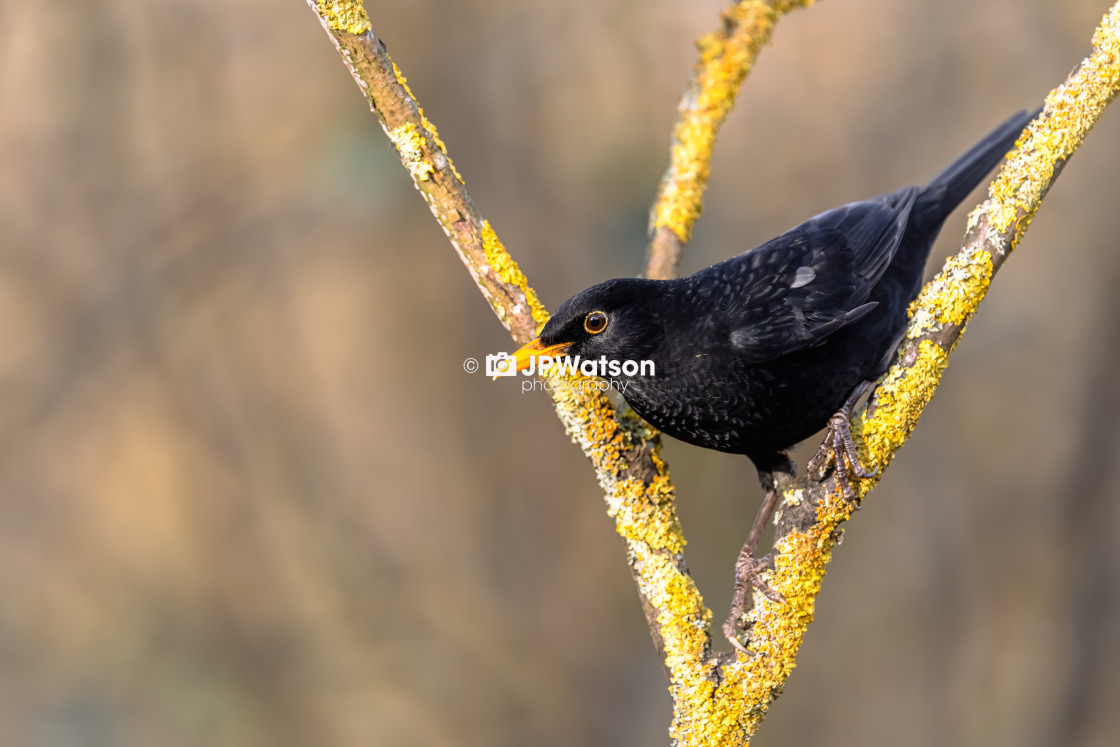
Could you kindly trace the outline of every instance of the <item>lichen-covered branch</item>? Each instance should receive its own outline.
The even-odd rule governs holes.
[[[1062,85],[1047,95],[1043,111],[1027,128],[990,187],[988,199],[970,214],[962,250],[947,260],[941,273],[924,288],[910,309],[910,323],[897,360],[871,397],[871,405],[859,423],[871,464],[884,468],[912,429],[946,365],[948,357],[989,288],[992,278],[1021,239],[1052,183],[1120,89],[1120,3],[1116,4],[1104,17],[1093,38],[1094,50]]]
[[[684,540],[676,513],[668,468],[659,456],[659,434],[631,414],[617,412],[609,398],[579,376],[550,380],[556,410],[569,434],[591,459],[611,514],[626,545],[627,554],[656,647],[675,683],[685,677],[674,669],[708,667],[701,657],[709,650],[709,614],[681,556]],[[424,115],[402,75],[375,34],[360,0],[308,0],[376,113],[410,175],[488,302],[516,341],[523,343],[533,338],[549,316],[526,279],[471,200],[432,123]]]
[[[874,485],[911,432],[938,385],[955,344],[989,288],[993,276],[1024,233],[1054,179],[1120,89],[1120,6],[1118,2],[1105,16],[1093,37],[1094,51],[1064,83],[1047,96],[1043,112],[1029,126],[990,187],[988,199],[971,214],[962,249],[946,262],[940,274],[925,287],[910,309],[910,324],[894,363],[871,394],[868,406],[852,426],[861,437],[865,448],[864,464],[879,469],[877,476],[861,483],[858,492],[861,499]],[[740,657],[723,668],[724,679],[713,695],[713,709],[725,700],[736,701],[746,695],[752,705],[750,721],[738,725],[746,733],[753,731],[769,702],[780,692],[807,624],[812,620],[814,602],[841,525],[852,514],[833,477],[819,484],[804,478],[784,494],[778,516],[773,569],[767,576],[770,585],[785,596],[787,604],[775,604],[756,591],[747,621],[753,658]],[[712,743],[738,743],[738,737],[711,734]]]
[[[680,101],[670,149],[670,163],[661,180],[650,218],[650,240],[645,263],[645,276],[656,280],[677,277],[684,245],[688,242],[693,226],[701,211],[703,194],[709,177],[712,151],[719,129],[732,109],[743,81],[750,71],[761,50],[770,40],[779,17],[798,7],[808,7],[814,0],[740,0],[722,13],[722,28],[701,38],[697,43],[700,54],[688,87]]]
[[[709,613],[683,562],[684,540],[676,514],[668,469],[660,457],[658,435],[631,414],[616,411],[609,399],[578,377],[551,380],[556,409],[567,430],[592,461],[610,512],[626,545],[629,562],[656,645],[668,671],[674,704],[673,737],[675,745],[744,745],[792,671],[839,528],[851,512],[832,479],[821,484],[802,481],[783,497],[769,585],[783,594],[787,604],[776,604],[756,593],[748,624],[753,657],[712,656]],[[987,289],[992,276],[1025,229],[1054,177],[1120,87],[1120,2],[1096,32],[1094,53],[1064,85],[1055,91],[991,189],[989,200],[972,215],[965,246],[912,306],[910,328],[896,362],[870,397],[872,404],[855,425],[868,451],[867,462],[883,469],[907,437],[937,385],[954,343]],[[424,115],[400,73],[373,32],[361,0],[309,0],[377,114],[411,176],[488,302],[517,342],[531,340],[548,316],[526,279],[472,202],[434,127]],[[726,46],[717,33],[713,47],[701,49],[716,75],[727,74],[714,107],[707,133],[693,137],[683,117],[674,140],[686,151],[664,180],[653,227],[670,231],[684,244],[698,212],[713,138],[750,61],[767,39],[777,16],[812,1],[765,2],[739,2],[725,17],[725,35],[734,35],[740,13],[759,12],[755,35],[743,46]],[[875,481],[864,481],[859,490],[863,496]]]
[[[519,343],[529,342],[548,319],[548,314],[518,267],[502,246],[496,235],[474,205],[435,127],[427,118],[409,88],[405,77],[389,57],[383,44],[372,31],[369,19],[361,0],[308,0],[341,54],[353,77],[363,91],[414,182],[484,296],[502,323]]]

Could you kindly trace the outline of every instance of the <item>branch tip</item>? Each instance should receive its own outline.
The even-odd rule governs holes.
[[[702,198],[710,173],[712,151],[719,129],[734,106],[737,95],[763,46],[769,43],[775,26],[780,17],[797,7],[808,7],[813,0],[741,0],[721,13],[721,28],[700,38],[697,42],[700,57],[694,69],[690,83],[678,106],[678,118],[673,131],[669,165],[661,180],[650,218],[651,243],[647,253],[645,276],[661,280],[677,275],[681,255],[702,208]]]

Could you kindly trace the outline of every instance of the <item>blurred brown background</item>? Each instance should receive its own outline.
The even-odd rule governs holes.
[[[0,723],[1,745],[348,745],[468,747],[666,744],[670,704],[617,540],[588,465],[561,431],[546,397],[463,372],[462,361],[511,347],[434,223],[304,0],[60,0],[0,3]],[[1110,110],[1058,182],[963,342],[934,405],[838,550],[795,676],[756,739],[756,745],[1112,745],[1120,726],[1120,494],[1117,371],[1120,343],[1120,112]],[[695,57],[693,39],[714,27],[723,1],[619,0],[368,0],[371,19],[444,137],[473,195],[550,307],[597,280],[636,273],[676,102]],[[929,178],[1012,111],[1033,106],[1081,60],[1108,0],[831,0],[783,21],[722,134],[705,211],[686,259],[688,272],[758,244],[817,211]],[[693,571],[719,619],[727,612],[732,563],[761,495],[748,460],[669,443]],[[936,265],[963,235],[964,209],[947,224]]]

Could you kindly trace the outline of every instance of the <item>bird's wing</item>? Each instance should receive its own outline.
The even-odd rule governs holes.
[[[762,363],[824,342],[828,336],[863,317],[878,305],[868,297],[896,254],[919,188],[911,187],[872,199],[846,205],[821,214],[753,250],[697,273],[689,279],[697,297],[714,298],[721,326],[728,330],[731,343],[748,363]]]

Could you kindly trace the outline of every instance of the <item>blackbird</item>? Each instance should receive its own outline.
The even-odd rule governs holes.
[[[907,308],[918,293],[930,249],[946,217],[997,164],[1035,113],[1020,112],[999,126],[924,187],[909,187],[824,212],[758,247],[683,278],[667,280],[624,278],[598,283],[563,303],[535,340],[515,353],[519,371],[528,368],[536,356],[578,356],[582,359],[653,361],[653,376],[611,371],[608,377],[639,416],[664,433],[691,444],[751,458],[767,494],[736,565],[735,599],[723,632],[739,650],[737,630],[750,586],[780,600],[758,577],[762,562],[754,559],[758,542],[779,496],[779,483],[792,478],[795,470],[785,451],[827,426],[826,443],[810,463],[810,474],[831,463],[850,500],[849,471],[862,478],[871,475],[859,462],[848,426],[851,410],[872,381],[884,373],[907,323]]]

